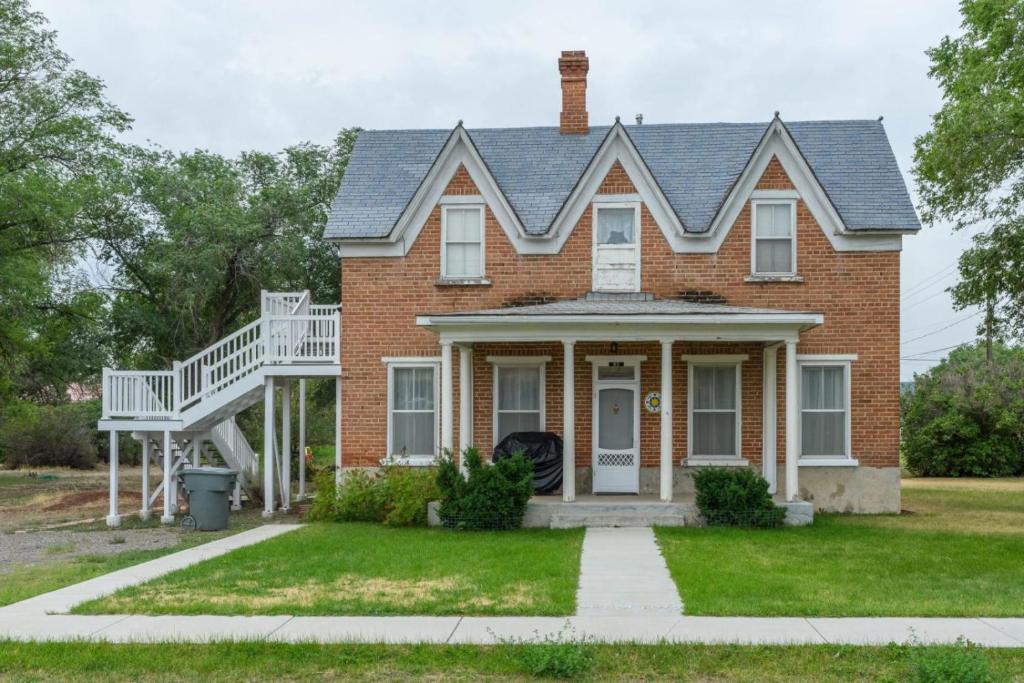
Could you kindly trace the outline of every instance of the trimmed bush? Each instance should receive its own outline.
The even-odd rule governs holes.
[[[438,462],[437,485],[441,492],[439,514],[443,524],[450,528],[478,530],[488,529],[497,530],[520,528],[525,513],[526,505],[533,492],[533,464],[520,453],[494,462],[483,462],[477,448],[467,448],[463,455],[466,464],[467,478],[463,477],[456,462],[449,453]]]
[[[0,451],[4,452],[4,465],[10,469],[26,466],[31,467],[68,467],[78,469],[93,469],[97,461],[96,432],[95,423],[87,409],[74,404],[44,405],[25,404],[13,415],[8,416],[0,429]]]
[[[365,470],[353,469],[344,473],[341,486],[337,493],[337,520],[342,521],[356,521],[379,522],[383,521],[386,511],[386,491],[382,482],[376,475]]]
[[[427,526],[427,504],[435,500],[441,495],[436,483],[436,474],[434,468],[412,467],[389,465],[384,469],[383,480],[386,490],[384,523],[389,526]]]
[[[764,478],[752,469],[744,467],[710,467],[698,469],[693,475],[696,491],[696,504],[707,524],[713,526],[776,527],[781,525],[785,516],[785,509],[775,505],[769,493],[769,484]]]
[[[996,345],[992,363],[987,362],[984,347],[978,345],[958,348],[948,358],[926,373],[916,375],[913,389],[902,397],[902,451],[908,470],[919,476],[970,477],[1000,477],[1024,475],[1024,350]]]

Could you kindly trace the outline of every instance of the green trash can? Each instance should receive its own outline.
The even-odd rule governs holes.
[[[232,469],[212,467],[201,467],[181,470],[179,480],[187,492],[189,505],[189,515],[184,518],[182,524],[183,528],[207,531],[227,529],[231,496],[238,473]]]

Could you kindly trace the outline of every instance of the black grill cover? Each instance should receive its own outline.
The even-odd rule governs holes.
[[[561,486],[563,471],[563,443],[559,435],[549,432],[514,432],[505,437],[495,448],[493,454],[494,461],[511,456],[518,452],[522,451],[527,459],[533,461],[534,467],[533,487],[535,492],[544,494],[556,492]]]

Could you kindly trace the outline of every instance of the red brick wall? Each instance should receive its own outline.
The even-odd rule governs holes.
[[[641,211],[641,289],[663,299],[689,290],[709,291],[725,297],[729,304],[821,312],[826,324],[802,334],[798,353],[856,353],[860,357],[852,365],[852,450],[865,466],[897,466],[898,462],[899,252],[835,252],[802,200],[797,203],[797,265],[804,282],[746,283],[750,270],[750,206],[746,204],[717,254],[674,254],[646,206]],[[591,211],[588,207],[558,255],[518,255],[489,209],[486,213],[486,275],[491,285],[447,286],[436,284],[440,266],[440,207],[435,207],[406,258],[347,258],[342,260],[343,345],[343,452],[346,465],[374,465],[386,452],[386,370],[382,356],[439,356],[436,336],[414,325],[417,314],[497,307],[529,297],[573,298],[583,296],[591,287]],[[761,346],[756,344],[702,345],[677,342],[674,346],[674,434],[677,463],[686,453],[686,365],[677,359],[684,353],[748,353],[751,359],[743,365],[743,457],[759,463],[761,447]],[[551,355],[546,382],[546,426],[554,432],[562,433],[562,353],[560,344],[478,345],[474,354],[474,441],[487,453],[491,447],[491,370],[486,355]],[[588,353],[609,354],[609,344],[577,344],[576,351],[577,464],[589,466],[591,442],[591,369],[584,359]],[[660,348],[657,344],[620,344],[619,354],[644,353],[649,358],[642,368],[641,397],[660,384]],[[659,451],[658,415],[641,413],[641,451],[643,465],[656,465]],[[617,194],[635,192],[624,169],[616,163],[603,182],[599,192]],[[780,349],[778,372],[778,448],[780,467],[784,459],[784,352]],[[783,190],[792,187],[780,163],[771,161],[757,187]],[[460,168],[449,184],[447,194],[478,194],[468,173]],[[458,351],[455,355],[455,434],[458,438]]]

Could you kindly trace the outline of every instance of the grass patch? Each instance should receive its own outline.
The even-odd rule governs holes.
[[[521,680],[531,679],[531,656],[520,651],[531,646],[343,645],[245,643],[122,645],[99,643],[25,643],[0,641],[0,679],[24,681],[146,681],[167,680],[169,671],[176,680],[228,681],[251,680],[427,680],[464,681],[494,678]],[[914,671],[912,658],[922,650],[935,653],[949,648],[785,646],[628,645],[594,645],[592,663],[583,678],[591,680],[652,680],[757,682],[790,681],[831,683],[853,681],[903,681]],[[1019,680],[1024,666],[1024,650],[987,650],[982,652],[997,680]]]
[[[103,613],[267,615],[567,615],[574,613],[583,530],[526,530],[491,533],[459,533],[441,529],[399,528],[354,524],[317,524],[228,554],[77,607],[75,613]]]
[[[661,528],[655,530],[671,572],[679,588],[688,615],[821,616],[1024,616],[1024,489],[992,486],[984,490],[949,486],[934,489],[909,487],[903,491],[903,507],[913,514],[893,515],[817,515],[813,527],[772,530]]]

